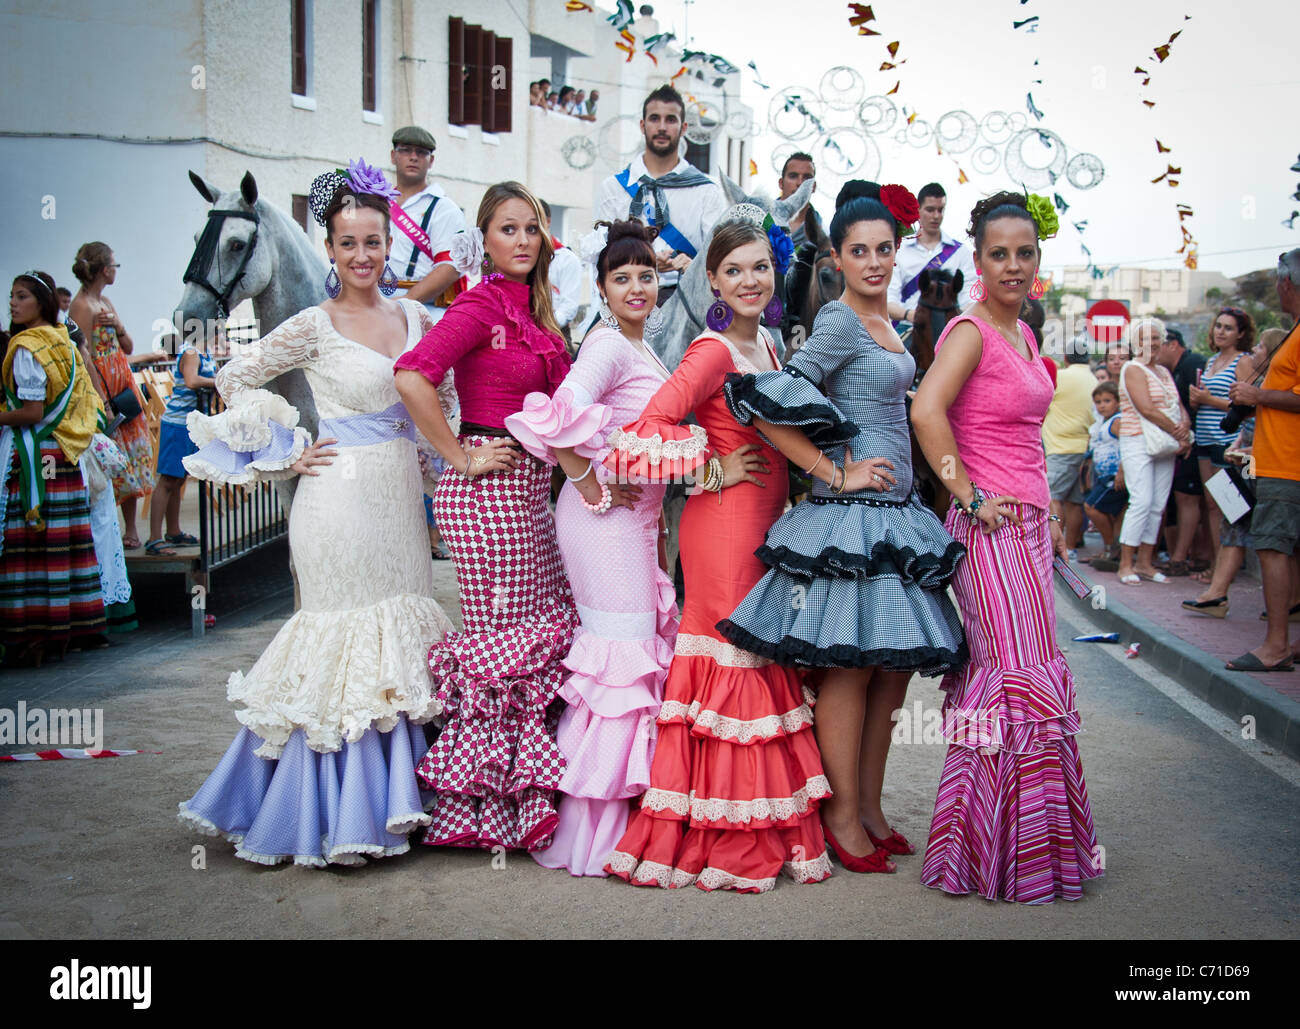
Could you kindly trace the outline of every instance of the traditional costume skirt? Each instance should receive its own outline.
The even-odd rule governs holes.
[[[119,426],[112,437],[127,458],[126,466],[113,477],[113,488],[117,502],[132,498],[141,498],[150,494],[155,486],[154,454],[145,416],[141,414]],[[131,389],[143,408],[143,403],[127,357],[120,349],[114,329],[110,326],[97,326],[88,334],[94,363],[110,397]]]
[[[1022,525],[1008,524],[986,535],[978,522],[953,509],[945,522],[949,533],[968,549],[952,581],[962,613],[970,652],[969,664],[945,678],[944,730],[950,745],[943,769],[922,874],[923,884],[955,894],[972,893],[1029,904],[1082,897],[1081,881],[1102,875],[1094,826],[1075,735],[1081,731],[1073,677],[1056,643],[1051,539],[1046,511],[1022,504]]]
[[[54,474],[45,480],[46,496],[42,509],[43,529],[28,526],[19,493],[19,465],[16,450],[6,471],[3,546],[0,556],[0,642],[12,650],[30,643],[65,643],[77,637],[104,634],[106,627],[99,572],[92,533],[89,495],[79,466],[68,463],[59,444],[50,438],[40,445],[41,467],[52,469]]]
[[[416,769],[421,782],[437,794],[424,844],[538,850],[548,845],[557,823],[554,794],[565,768],[555,738],[557,695],[566,673],[561,661],[569,651],[578,617],[564,572],[549,504],[550,467],[525,453],[514,471],[467,478],[451,471],[440,479],[434,499],[434,513],[444,541],[455,559],[464,631],[451,633],[429,650],[429,668],[445,720],[438,737]],[[462,434],[461,443],[468,448],[484,445],[490,437]]]

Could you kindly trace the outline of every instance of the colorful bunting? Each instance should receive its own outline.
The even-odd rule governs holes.
[[[1043,112],[1035,105],[1032,95],[1032,92],[1027,94],[1027,111],[1037,119],[1041,120],[1044,116]]]
[[[591,5],[581,2],[581,0],[567,0],[566,5],[566,10],[571,13],[584,11],[589,12],[595,10]]]
[[[1029,18],[1013,22],[1013,29],[1019,29],[1023,26],[1030,25],[1031,27],[1029,31],[1033,31],[1036,27],[1035,23],[1039,21],[1039,16],[1031,16]]]
[[[616,10],[605,19],[618,30],[622,31],[634,21],[634,10],[631,0],[616,0]]]

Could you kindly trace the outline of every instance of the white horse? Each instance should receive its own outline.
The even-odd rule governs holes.
[[[246,172],[237,191],[220,191],[192,171],[188,174],[198,193],[213,205],[204,226],[195,234],[196,247],[176,313],[180,324],[188,326],[195,318],[205,327],[225,319],[231,310],[244,299],[251,299],[259,336],[264,336],[291,316],[326,299],[324,281],[329,268],[301,228],[288,214],[259,195],[252,172]],[[302,370],[292,370],[272,380],[266,387],[281,395],[299,411],[300,423],[315,437],[318,417],[312,393]],[[291,478],[277,483],[278,495],[287,513],[297,480]]]

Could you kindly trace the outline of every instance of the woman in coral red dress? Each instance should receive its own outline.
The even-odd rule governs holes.
[[[716,630],[767,571],[754,553],[787,501],[786,459],[731,416],[722,390],[727,374],[772,371],[780,366],[770,338],[758,322],[774,291],[774,255],[759,208],[742,204],[716,226],[705,260],[721,320],[710,313],[711,330],[693,341],[674,374],[655,396],[640,419],[609,437],[621,474],[661,481],[694,473],[703,486],[686,503],[679,532],[687,598],[661,708],[649,789],[606,869],[634,884],[762,892],[771,889],[782,871],[801,883],[821,881],[832,873],[816,806],[830,792],[812,732],[811,696],[803,687],[801,674],[731,645]],[[743,447],[751,462],[743,472],[725,473],[709,448],[729,454]],[[693,411],[698,425],[678,425]]]

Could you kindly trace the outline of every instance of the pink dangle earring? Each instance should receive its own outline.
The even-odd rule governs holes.
[[[977,277],[976,282],[972,284],[969,290],[969,298],[976,303],[984,301],[987,297],[987,293],[986,288],[982,280],[982,273],[977,270]]]
[[[1028,296],[1033,299],[1037,300],[1042,298],[1045,293],[1045,287],[1036,273],[1034,281],[1029,291]]]

